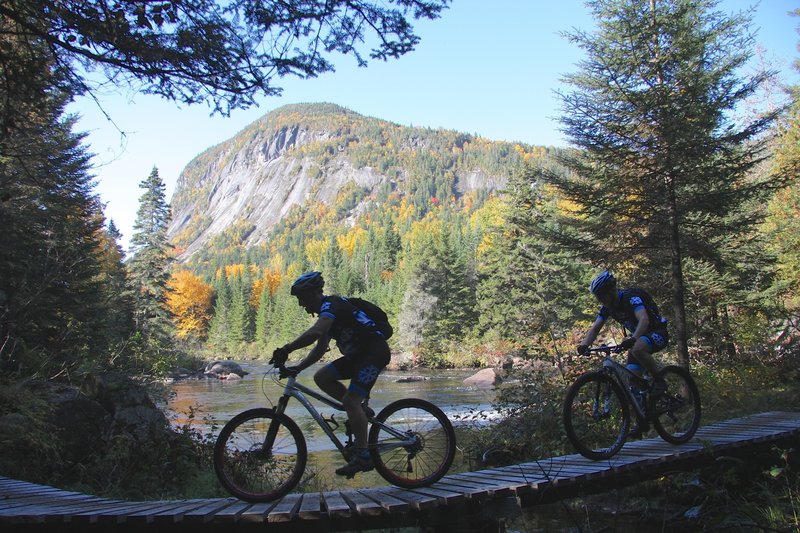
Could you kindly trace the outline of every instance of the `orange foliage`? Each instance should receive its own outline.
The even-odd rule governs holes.
[[[201,338],[205,337],[212,314],[212,308],[213,288],[207,284],[198,276],[188,271],[177,271],[168,282],[167,305],[173,315],[177,330],[177,336],[182,339],[192,336]]]

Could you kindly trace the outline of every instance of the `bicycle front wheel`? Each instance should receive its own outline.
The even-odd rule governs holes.
[[[216,474],[220,482],[232,495],[249,502],[264,502],[274,500],[287,494],[300,480],[306,465],[307,453],[305,440],[296,423],[285,415],[276,413],[272,409],[258,408],[243,412],[231,419],[222,429],[215,444],[213,460]]]
[[[370,429],[368,441],[370,452],[377,472],[390,483],[405,488],[414,488],[430,485],[445,475],[452,463],[455,456],[455,432],[448,418],[438,407],[424,400],[411,398],[395,401],[384,408],[377,416]]]
[[[673,444],[681,444],[690,440],[694,435],[700,424],[701,408],[699,392],[696,384],[688,371],[684,368],[676,366],[668,366],[659,371],[657,375],[666,381],[666,391],[664,395],[650,400],[649,410],[651,414],[651,419],[658,434],[666,441]]]
[[[581,376],[571,385],[566,394],[563,407],[563,419],[567,437],[578,452],[585,457],[595,460],[608,458],[616,454],[625,443],[630,423],[629,407],[624,394],[617,382],[607,375],[599,372],[591,372]]]

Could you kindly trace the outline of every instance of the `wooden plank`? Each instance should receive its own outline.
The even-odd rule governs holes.
[[[332,492],[322,492],[323,506],[327,513],[332,518],[349,518],[352,513],[350,506],[337,490]]]
[[[305,520],[316,520],[320,518],[324,515],[322,500],[319,493],[304,494],[302,502],[298,510],[298,518]]]
[[[463,478],[472,481],[491,483],[495,486],[503,487],[516,494],[519,491],[525,491],[531,489],[525,477],[511,474],[504,474],[501,472],[490,472],[484,471],[482,472],[467,472],[463,473]]]
[[[212,520],[215,513],[239,501],[234,498],[229,498],[225,499],[218,499],[208,500],[206,504],[184,514],[184,521],[199,523],[206,523]]]
[[[424,489],[404,489],[397,487],[386,487],[381,489],[386,494],[403,501],[412,509],[418,511],[435,508],[444,504],[444,500],[437,496],[421,491]]]
[[[240,515],[251,507],[254,504],[244,501],[237,501],[230,505],[213,513],[212,521],[215,523],[233,523],[238,521]]]
[[[269,513],[277,504],[277,502],[261,502],[253,505],[240,515],[240,522],[255,523],[260,523],[267,522]]]
[[[463,493],[452,491],[445,487],[438,487],[434,485],[432,486],[422,487],[414,489],[409,489],[405,492],[422,496],[426,496],[435,498],[438,505],[446,506],[465,501],[467,498]]]
[[[451,476],[447,476],[439,481],[435,486],[440,487],[446,487],[463,493],[468,498],[475,498],[480,499],[511,492],[493,483],[488,484],[470,480],[457,478]]]
[[[295,516],[297,510],[301,504],[303,495],[301,494],[291,494],[284,496],[270,511],[268,517],[268,522],[273,523],[287,522],[292,520]]]
[[[182,522],[184,515],[189,512],[207,505],[207,500],[203,499],[194,499],[192,500],[185,500],[179,505],[170,509],[164,510],[153,515],[153,521],[156,523],[178,523]]]
[[[377,503],[387,514],[401,514],[406,513],[411,509],[411,505],[407,502],[387,492],[380,489],[360,489],[358,492]]]
[[[92,516],[96,516],[100,520],[120,524],[128,522],[139,523],[146,523],[150,515],[154,513],[174,506],[173,502],[159,501],[154,501],[150,502],[132,502],[128,505],[115,506],[106,510],[91,512]]]
[[[379,516],[383,511],[382,507],[379,504],[355,490],[350,490],[348,491],[342,491],[341,495],[350,506],[354,514],[360,516]]]

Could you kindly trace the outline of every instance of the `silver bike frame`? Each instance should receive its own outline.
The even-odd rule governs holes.
[[[276,412],[283,414],[290,398],[294,398],[300,402],[326,434],[342,455],[346,457],[345,446],[330,426],[306,396],[307,395],[339,411],[346,411],[341,403],[297,382],[296,376],[289,376],[284,387],[283,393],[275,408]],[[397,438],[399,442],[381,444],[381,451],[416,444],[414,435],[408,435],[387,425],[373,417],[369,421],[374,425],[378,425],[388,433]]]

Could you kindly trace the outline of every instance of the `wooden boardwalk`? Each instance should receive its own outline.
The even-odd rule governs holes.
[[[675,447],[657,438],[630,442],[611,460],[591,461],[577,455],[569,455],[510,466],[449,475],[427,489],[407,490],[389,486],[366,489],[289,495],[273,503],[251,504],[232,498],[135,502],[111,500],[0,477],[0,531],[66,530],[87,531],[237,531],[254,530],[311,532],[418,526],[470,526],[519,512],[520,508],[655,478],[667,472],[691,469],[712,462],[721,455],[741,455],[752,453],[756,447],[797,440],[800,436],[800,412],[769,412],[726,421],[700,428],[692,442]]]

